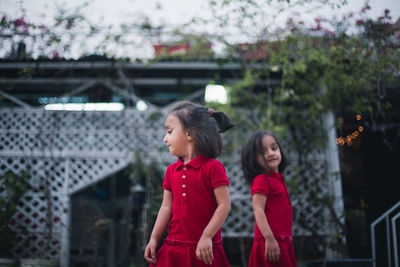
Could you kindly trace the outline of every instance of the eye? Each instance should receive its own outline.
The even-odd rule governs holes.
[[[173,133],[172,132],[171,128],[170,130],[169,128],[166,132],[169,134]]]
[[[271,148],[273,149],[271,150],[275,151],[279,150],[279,147],[277,146],[275,146]]]

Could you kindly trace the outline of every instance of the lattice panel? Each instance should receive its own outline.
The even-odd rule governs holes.
[[[14,251],[17,256],[56,258],[60,257],[62,231],[68,226],[66,218],[70,207],[69,195],[82,189],[122,169],[134,159],[135,151],[139,151],[144,161],[157,161],[162,169],[177,160],[170,155],[163,141],[165,133],[164,127],[165,111],[153,110],[142,112],[132,109],[116,112],[45,111],[40,109],[1,109],[0,114],[0,174],[10,171],[17,173],[23,170],[29,170],[31,190],[25,195],[12,222],[12,227],[16,231],[19,242]],[[327,193],[326,166],[322,151],[317,151],[309,158],[300,175],[298,170],[294,171],[293,167],[297,165],[296,155],[289,152],[291,163],[285,174],[288,183],[294,210],[294,232],[299,235],[310,234],[310,229],[320,229],[319,233],[323,234],[325,215],[325,211],[321,203],[312,202],[316,194],[321,196]],[[249,186],[243,178],[240,163],[240,149],[233,151],[227,149],[219,159],[225,166],[230,183],[232,210],[223,228],[223,236],[252,236],[254,224]],[[225,148],[244,139],[249,133],[237,128],[223,135]],[[288,140],[283,140],[283,146],[287,149]],[[51,199],[52,204],[50,210],[47,205]],[[317,185],[317,190],[311,191]],[[43,249],[50,244],[50,248]],[[48,237],[51,231],[52,237]]]
[[[252,211],[252,207],[250,193],[250,187],[242,177],[242,172],[240,164],[229,164],[225,163],[227,175],[230,181],[230,185],[231,201],[232,208],[230,213],[222,229],[223,231],[223,235],[232,237],[241,236],[252,236],[253,228],[254,221]]]
[[[297,189],[295,193],[291,195],[292,203],[294,209],[293,218],[295,223],[294,228],[294,233],[298,235],[306,235],[310,234],[314,231],[321,235],[326,234],[329,232],[327,228],[321,226],[326,225],[327,221],[323,200],[328,194],[329,187],[325,178],[326,176],[326,162],[314,160],[313,163],[313,168],[304,170],[304,173],[301,177],[302,180],[296,182]],[[292,177],[292,179],[296,179],[296,177]],[[316,201],[317,198],[321,201]]]
[[[64,151],[95,152],[115,152],[130,151],[137,148],[145,149],[149,147],[149,143],[157,143],[162,144],[162,139],[158,138],[165,132],[158,129],[163,128],[163,114],[145,113],[130,110],[118,112],[88,112],[44,111],[36,109],[29,112],[25,110],[14,110],[11,112],[3,110],[0,111],[1,132],[0,137],[1,150],[8,151],[26,151],[27,153],[39,150],[40,152],[51,151],[57,152]],[[147,142],[140,142],[144,138]],[[11,114],[15,115],[13,118]]]
[[[13,252],[20,257],[36,257],[53,258],[59,254],[60,248],[60,229],[67,224],[64,219],[68,208],[62,194],[63,178],[64,169],[63,168],[63,161],[44,158],[33,159],[31,158],[6,158],[2,157],[0,160],[0,174],[10,171],[17,174],[24,170],[30,170],[29,191],[23,196],[22,200],[17,207],[17,210],[10,222],[10,227],[16,236],[18,243]]]
[[[14,248],[12,252],[16,255],[21,258],[40,258],[55,259],[59,259],[59,256],[61,248],[61,234],[58,232],[52,232],[51,236],[45,235],[47,233],[31,231],[33,232],[24,233],[18,232],[17,237],[18,243]]]
[[[129,158],[117,158],[113,159],[103,158],[99,158],[97,159],[73,159],[70,161],[69,170],[68,194],[71,194],[92,184],[120,170],[124,167],[129,163]]]

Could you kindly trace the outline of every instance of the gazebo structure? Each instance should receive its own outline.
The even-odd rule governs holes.
[[[29,171],[29,191],[25,194],[11,223],[11,227],[16,233],[18,242],[12,253],[17,257],[33,258],[40,257],[59,260],[62,267],[69,266],[71,213],[71,197],[78,192],[122,170],[131,163],[137,162],[139,154],[145,165],[155,161],[162,171],[175,160],[161,142],[164,135],[164,118],[170,108],[179,98],[202,102],[205,88],[212,80],[217,83],[232,84],[240,80],[240,63],[192,62],[125,63],[93,57],[78,61],[0,61],[1,82],[0,82],[0,176],[10,171],[17,174],[24,170]],[[253,225],[250,194],[241,173],[239,148],[226,152],[219,158],[224,164],[231,183],[230,189],[233,208],[223,228],[224,237],[252,237]],[[325,117],[325,127],[329,130],[330,138],[325,150],[318,151],[308,159],[314,161],[313,168],[307,174],[308,183],[318,184],[318,193],[333,195],[336,200],[334,208],[339,214],[343,209],[340,178],[332,174],[339,173],[338,155],[333,124],[333,114]],[[295,235],[308,235],[311,231],[298,224],[299,219],[307,221],[310,228],[315,227],[322,236],[335,231],[330,223],[327,210],[321,205],[316,206],[308,202],[306,188],[300,188],[303,197],[294,196],[292,200],[295,211]],[[118,103],[125,105],[122,110],[115,111],[83,110],[49,110],[47,105],[64,102]],[[234,133],[228,133],[223,137],[226,143],[236,143],[246,131],[237,126]],[[266,84],[279,84],[279,77],[273,77],[266,81],[260,81],[258,85],[261,89]],[[285,175],[289,180],[293,178],[290,167]],[[142,109],[137,106],[139,102],[148,107]],[[329,179],[323,180],[324,175]]]

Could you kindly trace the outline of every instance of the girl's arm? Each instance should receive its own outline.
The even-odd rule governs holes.
[[[230,194],[228,186],[223,185],[218,187],[214,189],[214,194],[216,198],[217,203],[217,207],[211,219],[208,224],[204,230],[202,235],[198,243],[196,251],[196,255],[198,259],[208,264],[212,264],[213,259],[212,242],[212,238],[222,226],[225,220],[228,215],[231,208]]]
[[[267,197],[263,194],[255,193],[252,198],[253,206],[253,210],[255,217],[256,222],[258,227],[264,238],[266,243],[265,246],[265,259],[274,262],[279,261],[280,251],[279,245],[275,239],[273,234],[271,230],[265,214],[265,208]]]
[[[155,252],[157,248],[159,240],[164,232],[170,220],[172,212],[172,203],[173,199],[172,192],[168,191],[169,190],[164,190],[163,199],[161,206],[159,210],[155,224],[148,244],[145,250],[144,257],[149,263],[154,264],[157,262],[156,254]]]

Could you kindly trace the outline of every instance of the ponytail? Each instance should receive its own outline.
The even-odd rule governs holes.
[[[213,111],[211,115],[215,120],[217,124],[219,131],[219,133],[223,133],[228,130],[232,128],[234,126],[232,123],[231,119],[225,112],[219,111],[217,112]]]

